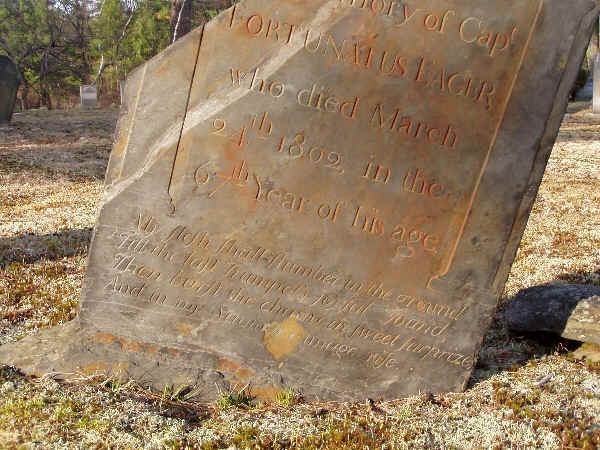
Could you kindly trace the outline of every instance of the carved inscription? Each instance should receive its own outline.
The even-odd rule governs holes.
[[[428,303],[397,293],[395,289],[374,281],[364,283],[322,267],[294,262],[285,254],[261,246],[241,244],[234,240],[217,241],[206,231],[199,231],[185,225],[177,225],[166,233],[156,219],[140,213],[131,231],[113,232],[114,248],[121,252],[116,255],[113,273],[104,290],[138,307],[167,308],[171,313],[182,314],[189,319],[209,316],[216,322],[253,332],[268,333],[272,322],[292,318],[294,322],[315,330],[318,334],[306,334],[297,344],[343,359],[355,359],[368,366],[374,365],[374,355],[367,349],[374,344],[407,352],[419,343],[418,336],[439,337],[455,324],[467,307],[457,311],[448,306]],[[378,329],[371,328],[365,322],[376,309],[385,314]],[[325,295],[316,293],[319,285],[333,287],[346,294]],[[136,257],[151,256],[160,272],[146,264],[136,265]],[[165,283],[178,289],[181,296],[167,296],[162,291]],[[430,345],[423,359],[440,354],[451,354]],[[253,272],[248,263],[269,269],[268,274]],[[416,318],[410,309],[437,318],[433,321],[422,317]],[[395,313],[385,313],[388,307],[411,306]],[[337,336],[337,341],[328,340],[322,334]],[[391,363],[376,367],[391,368]]]
[[[307,143],[306,137],[304,133],[299,133],[294,137],[293,142],[289,143],[287,137],[281,138],[278,150],[279,153],[283,153],[295,160],[303,160],[313,164],[334,170],[338,174],[343,174],[344,170],[342,164],[342,155],[335,151],[330,151],[326,148],[321,146]]]
[[[497,29],[489,26],[484,18],[471,16],[463,17],[454,9],[450,9],[434,11],[419,7],[417,3],[410,4],[394,0],[340,0],[340,6],[358,8],[386,18],[392,18],[393,26],[400,27],[414,25],[422,30],[450,36],[454,39],[458,36],[463,43],[480,46],[491,57],[499,56],[511,46],[517,43],[519,36],[519,29],[514,25],[509,25],[503,29]]]
[[[438,145],[445,148],[451,149],[455,149],[459,140],[458,136],[452,125],[434,125],[418,120],[407,115],[403,115],[401,109],[397,108],[386,117],[383,105],[377,103],[371,116],[371,123],[372,127],[379,131],[387,131],[395,134],[400,137],[425,140],[430,144]]]
[[[283,39],[278,34],[266,32],[273,27],[264,23],[282,25],[273,18],[263,17],[260,13],[254,14],[247,18],[239,16],[235,7],[231,16],[230,26],[243,29],[252,38],[272,39],[282,45],[302,45],[304,51],[315,56],[323,57],[329,61],[411,82],[417,87],[437,90],[440,94],[458,97],[482,105],[485,110],[491,110],[498,102],[496,96],[501,81],[486,79],[481,76],[474,76],[469,68],[457,71],[450,69],[448,65],[431,59],[423,55],[409,57],[399,49],[378,47],[350,36],[339,37],[332,34],[316,32],[306,25],[285,23],[288,29],[287,37]],[[487,30],[483,20],[468,16],[455,26],[456,36],[462,44],[477,45],[485,49],[490,57],[499,55],[516,41],[517,28],[513,26],[508,35],[504,32]],[[423,20],[424,28],[429,31],[433,31],[444,34],[446,23],[454,11],[446,11],[441,19],[433,13],[427,14]],[[320,101],[313,103],[309,101],[318,92],[318,86],[314,86],[298,92],[298,103],[319,109],[326,107],[327,99],[321,93]],[[407,14],[402,24],[408,24],[415,15],[424,10],[419,9]],[[330,107],[333,113],[339,103],[332,101]],[[261,92],[266,87],[266,81],[260,80]],[[240,77],[232,73],[232,81],[238,82]],[[348,107],[357,105],[358,97],[354,103],[345,103]],[[408,7],[404,6],[404,11],[408,11]]]
[[[432,371],[465,378],[476,362],[465,335],[481,306],[475,296],[460,297],[472,287],[467,273],[456,290],[435,290],[431,281],[446,275],[452,267],[512,93],[540,15],[542,2],[527,2],[487,18],[486,8],[467,1],[342,0],[310,3],[314,13],[298,14],[298,3],[285,0],[271,7],[242,1],[206,27],[198,52],[205,66],[197,66],[174,159],[169,187],[170,209],[161,215],[148,206],[126,205],[119,212],[125,222],[106,232],[111,248],[109,273],[97,290],[123,311],[142,311],[149,322],[161,323],[163,336],[195,351],[247,358],[250,368],[268,368],[267,373],[320,373],[312,386],[327,391],[326,378],[363,376],[360,382],[383,391],[404,378],[427,379]],[[231,58],[223,58],[222,49],[232,41],[244,51]],[[161,155],[155,166],[171,163]]]

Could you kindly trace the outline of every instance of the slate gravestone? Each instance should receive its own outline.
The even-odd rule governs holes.
[[[106,189],[91,248],[78,322],[1,351],[0,355],[33,373],[113,371],[160,385],[182,383],[204,386],[203,398],[215,399],[216,386],[251,386],[253,394],[264,397],[291,386],[309,398],[348,400],[398,397],[424,391],[438,392],[461,390],[466,386],[515,254],[599,9],[592,0],[457,0],[453,1],[247,0],[226,11],[135,71],[127,80],[126,97],[106,178]]]
[[[12,116],[17,95],[17,91],[20,83],[17,68],[11,59],[4,55],[0,55],[0,123],[5,122],[10,122]]]
[[[97,87],[94,85],[82,85],[80,88],[81,107],[85,108],[88,107],[92,108],[97,106],[98,102],[97,91]]]

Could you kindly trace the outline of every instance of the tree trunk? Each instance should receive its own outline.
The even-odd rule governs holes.
[[[595,23],[594,31],[591,38],[589,46],[589,54],[590,68],[593,68],[594,62],[599,50],[600,45],[600,39],[599,20],[597,19]]]
[[[40,87],[41,97],[41,101],[42,105],[46,106],[48,110],[52,110],[53,108],[51,96],[49,88],[44,84]]]
[[[28,99],[29,87],[28,85],[25,81],[22,85],[21,96],[21,110],[24,111],[29,109],[29,104]]]
[[[172,0],[173,2],[171,12],[171,27],[170,42],[173,43],[178,39],[191,31],[192,0]]]

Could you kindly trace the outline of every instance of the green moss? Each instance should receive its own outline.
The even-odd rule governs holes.
[[[338,419],[330,419],[326,430],[318,435],[305,437],[300,439],[293,443],[296,448],[311,450],[324,448],[331,449],[343,448],[350,449],[381,448],[389,443],[393,438],[393,428],[391,422],[371,422],[367,421],[360,423],[350,417],[346,417],[342,420]],[[413,440],[416,435],[412,436],[407,440]]]
[[[289,389],[276,393],[274,399],[276,404],[285,407],[289,407],[295,404],[300,400],[300,396],[293,388],[289,388]]]
[[[57,409],[55,410],[54,417],[57,421],[68,421],[70,422],[82,416],[82,413],[84,409],[84,403],[74,400],[70,398],[66,398],[59,403]]]
[[[109,422],[101,420],[93,419],[86,416],[75,423],[80,428],[84,430],[92,430],[96,431],[100,433],[105,433],[110,429],[111,425]]]
[[[217,406],[221,409],[225,410],[233,407],[237,407],[242,406],[249,407],[254,398],[250,394],[246,388],[241,389],[243,390],[237,391],[234,389],[227,393],[221,392],[217,400]]]
[[[42,410],[44,403],[40,398],[28,399],[19,399],[8,400],[0,406],[0,419],[2,423],[13,421],[19,425],[24,426],[35,423],[39,419],[45,418],[43,416]]]
[[[257,442],[257,438],[260,431],[255,427],[247,426],[238,428],[235,432],[231,444],[232,444],[239,448],[252,448]]]
[[[532,426],[535,430],[541,427],[549,429],[556,433],[562,441],[562,448],[595,449],[600,447],[600,431],[592,418],[585,416],[577,416],[573,410],[566,412],[561,412],[554,410],[537,410],[532,407],[540,401],[541,390],[536,388],[526,393],[511,393],[506,389],[495,384],[493,398],[497,405],[511,409],[514,413],[513,420],[524,420],[531,421]],[[574,393],[568,400],[572,402],[575,397]]]

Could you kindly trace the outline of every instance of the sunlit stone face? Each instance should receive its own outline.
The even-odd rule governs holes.
[[[80,317],[85,330],[124,338],[123,351],[140,348],[150,362],[145,376],[153,378],[153,366],[183,378],[251,384],[259,396],[292,386],[309,398],[336,399],[392,398],[424,391],[441,392],[465,387],[517,247],[559,123],[589,32],[594,1],[432,1],[348,0],[269,1],[247,0],[232,8],[138,70],[128,79],[124,110],[107,174],[106,192],[91,251]]]

